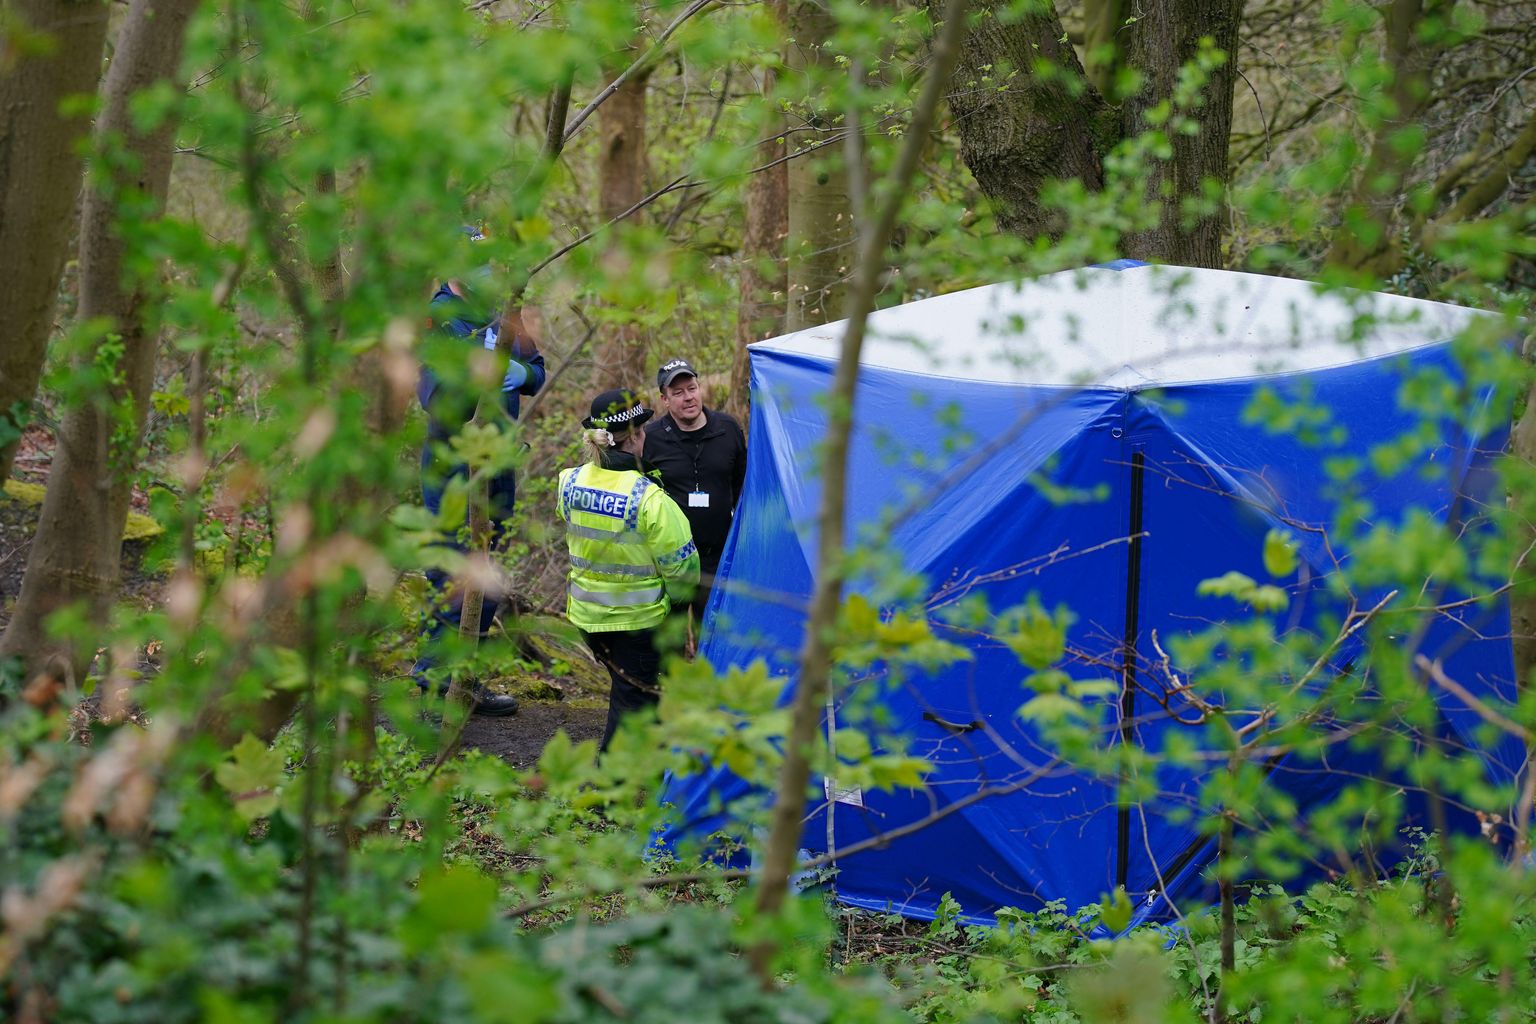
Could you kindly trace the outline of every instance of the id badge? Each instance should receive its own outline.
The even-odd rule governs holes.
[[[709,493],[700,491],[695,491],[688,494],[688,507],[695,508],[705,508],[709,507]]]

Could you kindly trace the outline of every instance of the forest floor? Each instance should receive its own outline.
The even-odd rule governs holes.
[[[504,717],[469,716],[461,738],[463,747],[499,757],[519,769],[535,765],[549,739],[562,729],[575,742],[600,739],[606,722],[608,678],[582,646],[559,636],[556,629],[543,630],[538,619],[524,622],[530,629],[528,639],[546,660],[546,664],[532,664],[517,653],[498,629],[485,643],[489,645],[507,644],[507,671],[482,680],[491,691],[514,694],[521,703],[516,715]]]
[[[475,749],[500,758],[519,769],[531,767],[537,762],[548,740],[562,729],[575,741],[601,738],[606,720],[606,699],[599,705],[586,700],[577,703],[531,699],[524,696],[517,715],[499,718],[471,716],[466,725],[461,739],[464,749]]]
[[[541,655],[537,662],[526,658],[499,632],[489,643],[507,645],[506,670],[483,680],[493,691],[516,695],[521,703],[517,715],[498,718],[471,716],[462,735],[462,746],[496,756],[521,769],[535,764],[549,739],[561,728],[575,741],[601,738],[606,719],[608,677],[577,640],[560,635],[562,623],[533,621],[527,644]],[[7,625],[20,589],[39,516],[40,485],[46,482],[51,441],[40,431],[29,431],[18,459],[12,493],[0,492],[0,632]],[[125,542],[119,598],[149,608],[160,602],[166,577],[144,566],[144,541]],[[400,674],[380,685],[410,687],[405,664]],[[137,494],[136,511],[147,511],[147,503]]]
[[[38,513],[38,508],[0,492],[0,631],[9,620],[11,609],[19,593],[29,550],[31,537],[35,529]]]

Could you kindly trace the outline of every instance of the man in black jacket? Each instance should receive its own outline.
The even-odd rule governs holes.
[[[701,563],[701,578],[691,608],[700,623],[741,491],[746,471],[746,440],[740,424],[729,414],[705,407],[696,370],[685,360],[675,358],[661,366],[656,379],[666,414],[648,424],[643,460],[659,473],[665,490],[681,508],[690,522]]]

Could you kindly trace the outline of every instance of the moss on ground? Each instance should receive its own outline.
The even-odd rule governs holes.
[[[129,511],[124,534],[124,541],[141,541],[163,534],[164,528],[149,516]],[[7,496],[26,505],[41,506],[45,493],[44,485],[9,479],[4,482],[3,493]]]

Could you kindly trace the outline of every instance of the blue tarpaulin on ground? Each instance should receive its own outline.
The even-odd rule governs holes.
[[[921,830],[837,861],[836,895],[848,904],[924,917],[950,892],[970,917],[1059,899],[1077,908],[1123,885],[1145,920],[1205,891],[1213,846],[1199,833],[1201,774],[1164,768],[1153,800],[1122,801],[1115,781],[1054,764],[1033,728],[1019,717],[1027,669],[995,637],[945,627],[940,609],[979,597],[998,610],[1037,596],[1046,609],[1066,605],[1074,613],[1063,670],[1075,678],[1115,681],[1106,712],[1114,740],[1159,751],[1172,731],[1204,736],[1176,720],[1190,708],[1159,664],[1172,639],[1245,614],[1230,598],[1197,595],[1199,582],[1235,570],[1265,582],[1264,537],[1278,527],[1297,540],[1301,570],[1283,581],[1290,607],[1273,617],[1279,630],[1337,631],[1341,600],[1329,587],[1350,555],[1340,539],[1364,525],[1400,523],[1417,513],[1474,537],[1495,494],[1489,466],[1504,442],[1505,422],[1484,393],[1431,388],[1427,382],[1462,380],[1450,341],[1487,314],[1443,304],[1369,293],[1326,293],[1306,282],[1122,262],[946,295],[881,310],[871,317],[856,398],[847,498],[848,537],[881,546],[920,580],[937,633],[968,648],[972,657],[936,673],[865,679],[833,696],[827,726],[877,717],[935,769],[922,789],[854,792],[830,778],[809,809],[803,844],[813,855],[837,850],[946,811]],[[702,652],[719,670],[764,658],[792,689],[813,575],[821,478],[815,466],[843,325],[832,324],[754,345],[748,478],[712,600]],[[1419,648],[1477,694],[1513,696],[1506,607],[1497,600],[1468,601],[1433,618]],[[1341,742],[1326,761],[1272,760],[1269,781],[1292,796],[1300,819],[1349,780],[1376,772],[1370,749]],[[670,781],[664,797],[678,807],[685,834],[730,829],[737,800],[764,798],[723,770]],[[1477,743],[1475,714],[1455,699],[1442,699],[1443,741],[1482,759],[1492,779],[1511,779],[1523,756],[1515,744]],[[1409,435],[1428,439],[1389,461],[1371,455]],[[1355,648],[1343,643],[1328,670],[1350,672]],[[982,788],[1014,790],[973,801]],[[1281,405],[1296,415],[1263,416]]]

